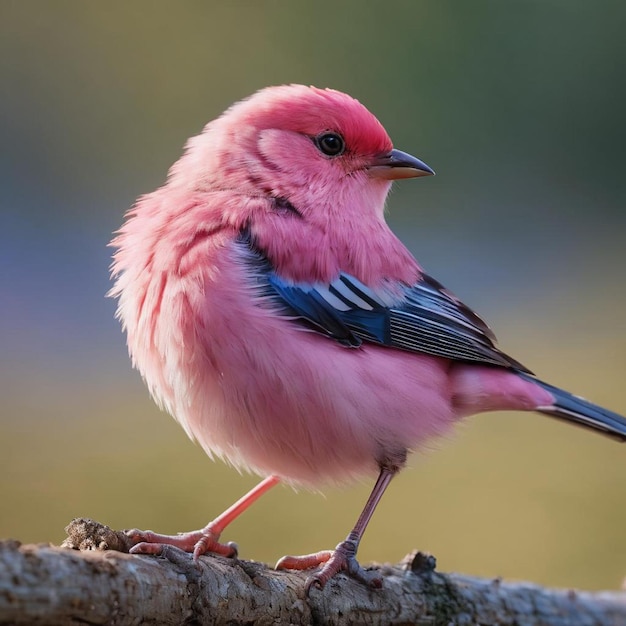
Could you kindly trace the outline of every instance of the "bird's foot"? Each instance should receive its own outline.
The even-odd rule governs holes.
[[[306,590],[307,596],[313,586],[322,589],[331,578],[342,572],[371,588],[382,588],[382,578],[374,572],[365,570],[356,560],[357,544],[349,539],[337,545],[336,550],[328,550],[302,556],[286,556],[280,559],[276,565],[276,569],[285,569],[302,570],[322,566],[316,573],[308,578],[306,582]]]
[[[237,557],[238,551],[237,545],[233,542],[219,543],[219,534],[212,532],[209,527],[201,530],[173,535],[163,535],[152,532],[133,529],[125,532],[134,545],[128,551],[133,554],[139,554],[160,555],[163,551],[165,546],[174,546],[186,552],[194,554],[192,559],[196,560],[205,553],[212,553],[227,557]]]

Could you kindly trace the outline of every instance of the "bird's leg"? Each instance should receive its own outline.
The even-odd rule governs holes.
[[[193,559],[197,560],[199,556],[209,552],[229,557],[237,557],[237,546],[234,542],[220,543],[219,538],[224,529],[261,496],[271,488],[281,481],[277,476],[268,476],[220,515],[200,530],[174,535],[163,535],[152,532],[135,529],[127,531],[127,535],[135,542],[130,552],[134,554],[161,554],[164,545],[171,545],[193,554]]]
[[[313,585],[321,589],[329,580],[342,571],[350,576],[371,587],[379,589],[382,585],[382,579],[377,575],[362,568],[356,559],[356,555],[360,541],[379,501],[398,468],[389,468],[383,467],[379,475],[375,485],[354,527],[345,540],[336,546],[335,550],[328,550],[302,556],[286,556],[280,559],[276,565],[276,569],[292,569],[301,570],[323,565],[318,572],[307,579],[306,587],[307,593]]]

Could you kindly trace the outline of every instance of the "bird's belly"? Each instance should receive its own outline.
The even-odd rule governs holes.
[[[175,415],[208,452],[216,453],[236,465],[248,468],[262,475],[275,474],[287,481],[314,486],[327,482],[342,482],[377,471],[380,464],[397,462],[407,450],[417,447],[428,438],[445,432],[454,418],[448,391],[448,363],[442,359],[369,345],[356,349],[346,348],[323,336],[300,329],[296,323],[288,320],[259,314],[252,325],[212,334],[211,346],[205,346],[211,357],[205,360],[204,378],[194,378],[196,387],[183,395],[198,400],[175,410]]]

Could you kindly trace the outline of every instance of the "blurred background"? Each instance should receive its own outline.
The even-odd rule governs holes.
[[[398,147],[421,157],[438,172],[435,178],[401,183],[389,199],[389,221],[427,270],[483,315],[499,335],[502,347],[547,380],[626,414],[626,157],[625,4],[606,1],[433,2],[400,0],[393,3],[333,2],[105,2],[0,1],[0,535],[28,542],[63,540],[63,528],[74,516],[89,516],[117,528],[141,527],[169,533],[200,528],[257,480],[209,460],[174,421],[155,407],[128,359],[109,290],[110,237],[137,196],[159,186],[186,139],[233,102],[267,85],[294,82],[334,87],[357,97],[380,118]],[[626,449],[616,443],[535,415],[508,413],[471,417],[449,441],[432,443],[434,452],[412,456],[409,468],[391,486],[369,528],[360,553],[362,561],[396,562],[414,547],[435,553],[441,570],[595,589],[619,587],[626,574]],[[238,541],[242,557],[273,562],[280,556],[333,547],[352,526],[372,485],[364,483],[319,494],[276,488],[228,530],[224,539]]]

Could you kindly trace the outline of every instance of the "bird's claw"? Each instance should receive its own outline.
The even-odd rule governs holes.
[[[173,546],[193,555],[194,562],[201,556],[208,553],[216,554],[226,557],[236,558],[238,554],[238,546],[235,542],[222,543],[218,541],[219,535],[201,530],[175,535],[163,535],[148,531],[133,529],[125,532],[133,546],[128,550],[132,554],[161,555],[166,546]]]
[[[201,538],[196,543],[193,550],[193,558],[196,562],[200,556],[209,553],[217,554],[229,558],[238,558],[238,545],[234,542],[220,543],[209,535],[203,534]]]
[[[303,570],[322,565],[321,569],[316,573],[308,578],[305,585],[305,590],[308,596],[312,587],[322,590],[328,581],[341,572],[345,573],[368,587],[377,589],[382,587],[382,578],[374,572],[365,570],[358,562],[356,558],[357,545],[353,541],[347,540],[337,545],[334,551],[325,551],[297,557],[289,556],[283,557],[276,565],[276,569],[290,569]]]

